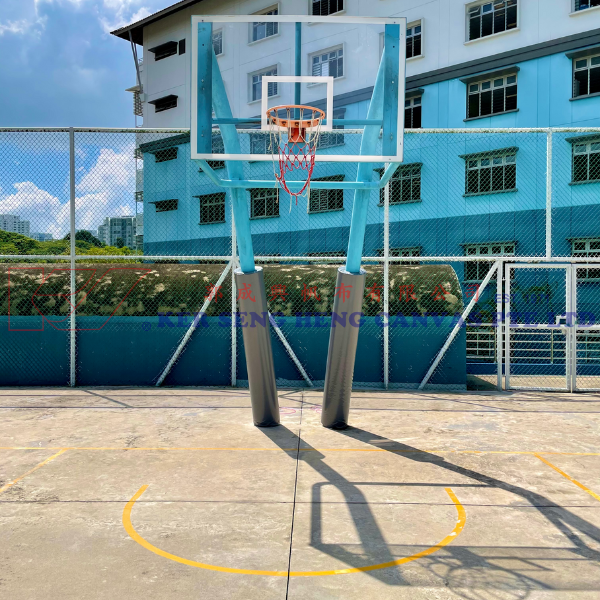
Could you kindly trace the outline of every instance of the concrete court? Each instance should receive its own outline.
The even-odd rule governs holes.
[[[91,388],[87,389],[4,389],[0,391],[0,597],[12,600],[62,599],[227,600],[343,599],[588,600],[600,598],[600,395],[477,392],[473,393],[354,393],[350,429],[340,433],[320,427],[321,392],[281,391],[282,427],[260,430],[252,425],[248,391],[240,390]]]

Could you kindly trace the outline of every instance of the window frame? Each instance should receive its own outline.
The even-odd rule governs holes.
[[[600,137],[596,137],[598,138],[584,139],[572,142],[572,173],[570,185],[576,185],[596,183],[600,183],[600,164],[596,165],[595,169],[598,171],[596,179],[590,179],[591,169],[592,171],[591,159],[592,155],[599,155],[597,159],[600,162]],[[586,163],[587,179],[576,179],[575,175],[578,168],[575,163],[578,156],[586,156]],[[585,145],[586,151],[577,153],[577,148]],[[594,150],[593,146],[598,146]]]
[[[171,40],[147,50],[154,55],[154,63],[159,61],[178,54],[179,46],[179,42]]]
[[[591,79],[591,73],[592,69],[596,69],[600,70],[600,51],[599,53],[572,59],[572,99],[578,99],[600,95],[600,85],[598,91],[594,92],[590,91],[592,82]],[[576,74],[587,70],[587,94],[575,94],[576,84],[579,83],[576,78]],[[585,60],[586,64],[586,67],[577,67],[577,63]],[[597,64],[593,65],[591,61],[597,59]]]
[[[280,22],[268,22],[256,21],[248,23],[248,45],[253,45],[278,36],[280,35]],[[280,8],[279,3],[272,5],[252,14],[252,16],[258,16],[262,15],[269,16],[280,16]],[[265,25],[265,36],[255,39],[254,35],[256,27],[261,25]],[[268,26],[273,26],[273,33],[268,34]]]
[[[517,154],[518,150],[508,150],[485,153],[481,153],[477,155],[462,157],[465,161],[465,192],[462,197],[469,197],[505,193],[512,193],[518,191],[517,182]],[[494,183],[494,173],[493,169],[498,166],[503,166],[503,188],[500,190],[491,189]],[[510,188],[506,188],[506,167],[513,165],[515,166],[514,173],[514,187]],[[484,169],[490,169],[489,178],[490,190],[481,191],[481,185],[482,181],[481,174]],[[469,191],[470,187],[470,183],[469,173],[473,171],[478,171],[478,192]],[[494,161],[501,159],[502,163],[494,163]],[[481,161],[488,161],[488,164],[483,165]],[[507,158],[514,158],[514,161],[508,161]],[[473,162],[477,162],[477,165],[472,165]]]
[[[585,0],[573,0],[572,7],[572,14],[575,14],[596,8],[600,8],[600,0],[591,0],[598,3],[596,4],[587,6],[587,8],[579,8],[582,2],[587,1]],[[589,2],[590,0],[587,0]]]
[[[571,244],[571,255],[574,257],[578,257],[593,258],[600,257],[600,236],[593,238],[574,238],[570,240]],[[593,268],[578,269],[578,281],[600,282],[600,263]],[[576,244],[585,244],[585,249],[575,249]],[[592,243],[593,244],[597,245],[597,248],[591,248]]]
[[[419,162],[402,164],[396,171],[389,181],[390,189],[390,199],[389,206],[395,206],[422,202],[422,169],[423,163]],[[406,181],[410,181],[410,186],[411,198],[406,200],[402,199],[404,187]],[[419,179],[419,198],[413,198],[414,185],[412,181],[416,179]],[[384,202],[385,188],[380,188],[380,201],[377,205],[381,207],[384,206]],[[380,175],[380,179],[383,175],[384,169],[375,169]],[[394,195],[400,197],[400,200],[394,201],[393,199]],[[399,183],[399,192],[394,191]],[[409,176],[402,177],[405,172]],[[414,172],[418,168],[418,175]]]
[[[495,76],[483,76],[482,78],[466,83],[466,121],[483,118],[487,118],[518,111],[518,93],[519,83],[518,70],[512,73],[499,74]],[[496,112],[494,112],[494,91],[503,89],[503,102],[504,110]],[[492,112],[484,114],[482,114],[482,94],[490,92],[490,107]],[[514,108],[507,108],[507,102],[509,97],[507,93],[508,89],[513,87],[516,89],[515,98],[515,104]],[[471,116],[470,112],[471,108],[471,96],[478,96],[479,100],[478,105],[478,116]],[[489,84],[489,88],[483,89],[484,84]],[[502,85],[494,85],[501,79]],[[509,83],[509,79],[514,77],[514,82]],[[477,91],[472,90],[473,86],[477,86]]]
[[[148,102],[148,104],[154,105],[155,113],[158,113],[173,109],[178,107],[178,96],[176,95],[170,94],[168,95]],[[161,101],[165,102],[161,105]]]
[[[223,55],[224,53],[223,35],[224,29],[222,28],[215,31],[213,31],[212,37],[213,49],[214,51],[215,45],[215,37],[220,34],[220,47],[221,51],[217,54],[216,50],[214,55],[218,57]]]
[[[159,213],[177,211],[178,209],[178,199],[174,198],[170,199],[149,202],[149,204],[153,204],[155,207],[155,213],[157,214]]]
[[[199,225],[221,224],[226,222],[226,192],[212,192],[214,193],[192,196],[199,199]],[[212,207],[222,207],[223,220],[212,220],[202,221],[202,214],[203,208],[207,208],[209,213]],[[203,206],[203,199],[209,199],[217,197],[218,201],[208,202]]]
[[[425,57],[424,56],[423,47],[423,19],[420,19],[407,24],[406,45],[406,61]],[[408,42],[409,38],[413,38],[412,47],[414,51],[414,38],[418,35],[419,37],[420,49],[420,53],[409,56],[408,51]],[[409,35],[409,31],[416,28],[420,27],[420,32]]]
[[[257,188],[249,190],[250,200],[250,219],[253,220],[273,218],[278,218],[280,215],[279,211],[280,207],[279,198],[279,187],[273,188]],[[255,202],[259,194],[263,194],[265,202],[265,215],[255,215]],[[275,200],[274,204],[277,208],[277,214],[268,214],[268,201],[273,199],[272,196],[275,196]]]
[[[494,258],[516,256],[516,250],[517,242],[492,242],[490,243],[473,243],[463,244],[464,256],[490,256],[490,262],[484,261],[465,261],[464,266],[463,283],[471,284],[472,283],[481,283],[493,265]],[[475,274],[478,278],[467,278],[468,269],[471,269],[475,267]],[[506,252],[506,246],[512,246],[512,252]],[[490,251],[480,252],[484,248]],[[492,252],[498,247],[498,252]],[[484,273],[480,272],[484,266]],[[497,274],[495,274],[492,280],[496,278]],[[474,252],[469,252],[469,250],[474,250]]]
[[[339,67],[340,55],[333,59],[330,56],[327,61],[328,67],[328,71],[327,75],[322,75],[322,68],[323,62],[318,63],[321,66],[320,73],[315,74],[313,70],[314,59],[318,57],[321,58],[325,54],[329,55],[333,52],[341,51],[342,75],[336,76],[333,79],[337,81],[346,77],[346,59],[345,61],[346,54],[345,43],[343,43],[323,49],[319,51],[313,52],[308,55],[308,71],[311,76],[321,77],[322,76],[330,76],[331,70],[330,64],[332,60],[338,61],[338,67]],[[313,87],[319,85],[324,85],[321,83],[308,83],[306,87]]]
[[[249,97],[248,104],[257,103],[262,101],[262,77],[267,76],[277,76],[279,72],[279,63],[253,72],[248,74],[249,90]],[[275,98],[279,96],[279,86],[277,82],[269,83],[269,87],[273,86],[275,93],[267,96],[270,98]],[[254,96],[255,84],[259,92],[259,96],[255,99]],[[254,77],[259,77],[257,82],[252,81]]]
[[[465,44],[472,43],[490,38],[496,36],[520,30],[520,12],[521,4],[519,0],[515,0],[516,6],[516,25],[510,28],[506,28],[507,22],[507,16],[505,13],[505,29],[498,31],[494,31],[495,27],[495,20],[493,16],[496,10],[494,5],[501,1],[505,2],[514,0],[480,0],[465,4]],[[493,6],[491,11],[492,19],[492,33],[485,35],[482,34],[483,28],[483,18],[484,14],[481,10],[479,14],[480,22],[480,33],[479,37],[471,38],[471,11],[476,8],[482,8],[487,5]],[[506,11],[510,6],[505,6]]]
[[[346,12],[346,6],[345,2],[348,0],[336,0],[342,3],[342,8],[335,12],[330,12],[325,15],[321,14],[315,15],[314,10],[314,4],[316,0],[308,0],[308,14],[312,16],[332,16],[342,14]]]
[[[344,209],[344,189],[320,189],[318,190],[311,190],[309,199],[308,214],[316,214],[343,211]],[[334,181],[341,182],[345,180],[345,174],[336,174],[312,179],[312,181]],[[325,202],[328,208],[313,210],[312,205],[315,195],[321,196],[325,196]],[[329,205],[331,200],[331,196],[334,196],[332,204],[339,202],[341,196],[341,207],[330,208]],[[322,202],[321,198],[318,202]]]
[[[423,93],[417,95],[409,97],[405,97],[405,124],[405,129],[423,129],[422,122],[422,103]],[[420,118],[419,116],[420,126],[418,127],[407,127],[406,124],[409,122],[407,118],[407,111],[411,111],[410,125],[413,125],[414,119],[414,112],[416,108],[420,109]],[[416,102],[418,99],[418,105]]]

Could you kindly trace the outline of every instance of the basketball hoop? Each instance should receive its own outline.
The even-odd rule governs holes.
[[[316,108],[300,105],[284,105],[269,109],[266,114],[270,128],[270,137],[275,177],[283,189],[292,197],[296,199],[306,191],[310,194],[310,183],[314,167],[316,150],[319,142],[321,124],[325,116],[325,112]],[[286,182],[286,175],[297,170],[306,171],[307,175],[305,183],[299,191],[295,192],[291,191]],[[274,153],[276,145],[278,152]],[[277,161],[280,166],[277,171]]]

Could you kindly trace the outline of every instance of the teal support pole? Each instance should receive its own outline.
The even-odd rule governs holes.
[[[213,30],[212,23],[203,23],[198,23],[198,61],[197,94],[198,101],[197,106],[197,145],[196,152],[204,154],[208,154],[212,153],[212,69],[213,65],[212,58],[212,34]]]
[[[247,201],[247,190],[238,188],[230,188],[236,230],[238,251],[241,269],[243,273],[251,273],[255,271],[255,266],[250,224]],[[212,101],[215,114],[217,118],[233,119],[233,117],[216,56],[212,50]],[[219,126],[226,154],[241,154],[241,148],[238,134],[235,125],[224,125]],[[225,161],[229,179],[234,180],[244,180],[243,164],[238,161]]]
[[[388,49],[385,55],[384,92],[383,102],[384,106],[383,119],[382,156],[396,156],[398,144],[398,122],[399,80],[400,56],[399,48],[400,44],[400,25],[386,25],[385,30],[384,47]]]
[[[359,274],[362,258],[368,211],[368,206],[371,190],[356,190],[354,200],[347,256],[346,271],[352,274]],[[385,47],[378,73],[368,113],[368,119],[383,120],[385,57],[386,53]],[[360,151],[360,155],[375,155],[381,127],[376,125],[366,125],[364,131]],[[360,163],[357,172],[357,182],[371,182],[373,174],[373,163]]]
[[[295,24],[295,76],[302,76],[302,23],[299,22]],[[301,105],[301,85],[298,81],[295,85],[295,105]]]

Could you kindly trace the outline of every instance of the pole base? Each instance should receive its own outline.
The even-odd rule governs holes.
[[[360,274],[351,274],[342,267],[338,271],[336,286],[337,294],[334,300],[323,401],[321,420],[323,426],[332,429],[344,429],[348,427],[348,423],[355,361],[366,276],[366,271],[361,269]]]
[[[280,424],[280,415],[278,401],[271,340],[270,327],[264,282],[264,276],[262,267],[257,267],[253,273],[243,273],[240,268],[235,270],[235,279],[238,292],[238,301],[240,313],[240,325],[242,329],[250,392],[254,425],[258,427],[273,427]]]

